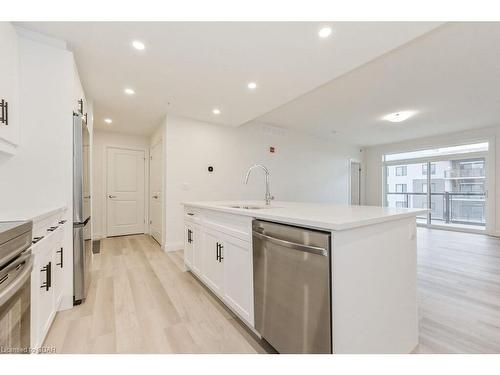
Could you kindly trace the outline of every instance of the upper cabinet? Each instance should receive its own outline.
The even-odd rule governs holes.
[[[1,50],[0,59],[0,150],[10,154],[14,154],[19,143],[19,120],[18,116],[19,110],[19,87],[18,82],[19,78],[18,69],[19,64],[18,43],[18,36],[13,26],[7,22],[0,22],[0,46]]]

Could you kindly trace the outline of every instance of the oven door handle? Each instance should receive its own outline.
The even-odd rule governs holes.
[[[0,293],[0,306],[9,300],[14,294],[18,292],[24,284],[31,274],[33,264],[32,263],[31,252],[28,257],[24,257],[23,256],[24,260],[20,262],[16,262],[15,267],[20,266],[18,265],[24,264],[23,269],[20,274],[16,275],[16,279],[3,290]]]

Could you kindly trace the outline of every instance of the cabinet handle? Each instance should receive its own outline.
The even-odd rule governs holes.
[[[37,236],[33,238],[32,243],[33,244],[35,244],[44,238],[44,236]]]
[[[50,291],[49,290],[51,286],[51,263],[50,261],[47,265],[42,268],[41,272],[45,272],[45,281],[41,286],[41,288],[45,288],[46,291]]]
[[[2,123],[6,125],[8,125],[8,102],[6,102],[3,98],[0,103],[1,111],[0,123]]]
[[[222,244],[219,244],[219,262],[223,262],[221,261],[225,258],[222,255],[222,251],[224,247]]]
[[[219,247],[220,245],[217,241],[216,243],[216,260],[219,261]]]
[[[192,232],[189,228],[188,230],[188,243],[192,243],[192,239],[191,234],[192,236]]]
[[[48,288],[47,290],[51,288],[52,284],[51,281],[52,283],[52,267],[51,262],[49,262],[48,267]]]
[[[56,265],[60,266],[60,268],[63,268],[63,247],[62,247],[55,253],[59,253],[60,255],[60,263],[56,263]]]

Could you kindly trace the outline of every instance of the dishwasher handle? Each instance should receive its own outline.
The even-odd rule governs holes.
[[[296,243],[280,239],[273,237],[254,231],[253,232],[253,236],[263,239],[275,244],[289,248],[318,255],[324,256],[328,256],[328,252],[325,248],[307,245],[301,244]]]

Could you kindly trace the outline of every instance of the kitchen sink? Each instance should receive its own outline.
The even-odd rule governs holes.
[[[227,207],[231,208],[242,209],[262,209],[275,208],[277,207],[269,206],[268,206],[250,205],[228,205]]]

